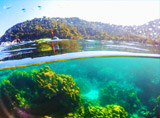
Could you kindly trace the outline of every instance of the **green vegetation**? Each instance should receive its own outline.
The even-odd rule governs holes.
[[[79,89],[74,82],[72,77],[68,75],[58,74],[57,74],[48,67],[43,68],[45,69],[42,68],[38,71],[33,71],[29,73],[21,71],[15,71],[12,73],[8,79],[3,81],[1,87],[1,98],[7,107],[10,112],[16,111],[17,107],[21,109],[22,109],[29,114],[36,115],[46,115],[44,114],[53,115],[57,116],[62,115],[62,116],[70,112],[74,113],[75,112],[80,112],[81,105],[81,101]]]
[[[86,110],[86,114],[85,114],[86,116],[84,117],[89,118],[128,118],[128,114],[124,109],[123,107],[116,105],[107,105],[106,107],[94,106],[89,106]]]
[[[158,118],[159,118],[160,114],[160,94],[156,99],[156,105],[154,109],[152,110],[155,112],[155,116]]]
[[[106,113],[108,118],[127,118],[128,117],[128,113],[125,111],[123,107],[116,105],[108,105],[105,107],[107,110],[107,112]]]
[[[12,41],[17,38],[19,38],[22,40],[20,41],[34,40],[42,38],[51,38],[54,36],[50,34],[52,29],[55,37],[56,36],[60,38],[75,39],[82,39],[81,34],[77,32],[77,30],[74,26],[72,27],[68,27],[64,22],[58,21],[55,19],[51,19],[44,17],[42,19],[40,18],[36,18],[30,21],[26,21],[22,23],[20,23],[14,26],[10,29],[2,36],[1,41]]]
[[[134,58],[128,57],[127,59],[123,57],[118,57],[116,58],[96,58],[76,60],[64,61],[55,63],[47,64],[50,68],[44,65],[40,65],[23,68],[18,68],[14,70],[16,71],[11,70],[3,71],[2,70],[0,74],[2,78],[0,87],[1,99],[8,110],[12,114],[17,118],[24,115],[22,111],[30,115],[42,117],[47,118],[92,118],[113,118],[129,118],[158,118],[160,114],[160,104],[159,89],[160,91],[159,82],[159,60],[151,58],[141,58]],[[97,91],[98,98],[91,99],[94,94],[90,94],[91,97],[88,97],[89,93],[93,91]],[[146,65],[143,63],[146,61]],[[71,74],[73,78],[70,76]]]
[[[20,41],[34,40],[42,38],[51,38],[54,36],[53,35],[58,37],[64,39],[91,39],[106,40],[125,41],[135,41],[143,43],[157,44],[160,43],[159,38],[150,37],[150,32],[146,33],[146,35],[142,34],[139,34],[140,31],[147,31],[140,27],[136,32],[133,27],[125,27],[100,23],[96,22],[88,22],[75,17],[71,18],[48,18],[44,17],[42,18],[35,18],[32,20],[23,22],[16,25],[7,30],[5,34],[1,37],[1,42],[9,41],[13,41],[14,39],[19,38],[22,40]],[[51,31],[54,31],[52,36]]]
[[[143,118],[148,117],[152,114],[142,103],[142,102],[138,97],[138,95],[135,87],[130,85],[126,86],[124,86],[120,84],[115,81],[112,81],[108,83],[105,87],[101,89],[99,95],[100,93],[99,98],[100,104],[103,106],[109,104],[116,104],[121,106],[125,108],[126,111],[129,111],[130,114],[129,115],[134,118],[132,114],[137,114]]]
[[[103,118],[109,118],[107,117],[113,118],[117,117],[118,118],[127,118],[129,114],[125,111],[123,107],[116,105],[108,105],[104,107],[98,106],[93,106],[97,104],[93,104],[91,106],[91,101],[86,101],[82,96],[81,98],[79,88],[73,80],[72,76],[68,75],[60,74],[58,74],[53,71],[47,66],[38,70],[32,70],[27,72],[25,71],[13,71],[10,76],[6,79],[2,81],[2,83],[0,87],[1,93],[0,97],[6,107],[8,111],[14,115],[14,117],[23,117],[28,114],[31,115],[36,116],[40,116],[46,118],[57,118],[61,117],[68,118]]]
[[[134,87],[132,86],[122,86],[115,81],[110,81],[112,82],[108,82],[110,83],[108,84],[103,88],[100,90],[99,100],[100,98],[101,105],[114,104],[118,104],[122,106],[127,110],[128,110],[133,113],[134,112],[141,107],[141,102],[139,98],[138,100],[137,92],[136,92]]]

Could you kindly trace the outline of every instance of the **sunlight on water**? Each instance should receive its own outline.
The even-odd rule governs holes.
[[[89,99],[93,100],[98,98],[98,91],[96,90],[92,90],[83,96],[87,97]]]

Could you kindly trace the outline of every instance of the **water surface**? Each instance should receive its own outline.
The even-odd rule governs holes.
[[[55,47],[56,54],[47,53],[45,56],[39,56],[40,52],[53,52],[52,48],[48,47],[47,50],[43,50],[49,45],[43,42],[44,46],[40,45],[42,49],[31,49],[36,56],[31,58],[30,55],[22,56],[27,53],[20,53],[21,58],[15,58],[12,54],[10,58],[3,58],[0,64],[0,87],[1,111],[6,111],[1,115],[12,116],[18,118],[29,118],[33,117],[42,118],[42,117],[47,118],[49,117],[54,118],[68,118],[72,117],[81,118],[95,118],[99,117],[108,118],[159,118],[160,114],[160,73],[160,57],[159,53],[154,53],[148,49],[140,47],[138,49],[135,45],[135,50],[139,50],[141,52],[125,51],[109,51],[107,46],[99,46],[99,42],[91,40],[85,41],[85,46],[82,46],[82,42],[77,42],[53,43],[59,46]],[[13,54],[14,51],[16,56],[20,51],[16,46],[14,47],[8,47],[5,53]],[[73,45],[72,49],[66,47],[70,46]],[[23,51],[26,49],[26,47],[23,47]],[[123,46],[118,45],[122,48]]]

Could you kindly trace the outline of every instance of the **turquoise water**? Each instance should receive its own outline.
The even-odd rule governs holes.
[[[44,118],[160,118],[160,52],[158,45],[147,45],[134,42],[121,42],[90,40],[77,41],[75,40],[62,40],[64,39],[56,41],[38,42],[26,42],[1,48],[0,51],[0,118]]]
[[[160,46],[158,45],[152,45],[135,42],[127,42],[123,41],[123,42],[116,41],[96,40],[75,40],[65,39],[62,39],[58,40],[54,40],[38,42],[34,41],[30,42],[25,42],[18,44],[7,46],[0,45],[0,61],[13,60],[28,58],[44,57],[45,56],[57,55],[74,52],[96,51],[115,51],[139,53],[150,54],[160,54]],[[54,47],[53,49],[52,42],[54,43]]]
[[[11,69],[5,70],[1,70],[0,74],[1,88],[1,101],[4,106],[7,110],[10,115],[22,118],[34,116],[34,117],[55,118],[59,118],[64,117],[68,118],[72,117],[87,118],[110,118],[108,117],[115,118],[159,118],[160,116],[160,58],[136,57],[125,57],[108,57],[90,58],[86,58],[63,61],[20,68]],[[9,80],[11,84],[7,84],[9,83],[4,80]],[[7,98],[10,102],[5,99]]]

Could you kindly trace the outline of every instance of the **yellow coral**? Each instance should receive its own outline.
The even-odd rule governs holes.
[[[44,116],[44,118],[52,118],[54,117]]]
[[[106,108],[107,109],[106,112],[107,110],[106,115],[111,118],[116,118],[114,117],[119,118],[128,118],[128,114],[123,107],[116,105],[106,105],[105,109]]]

